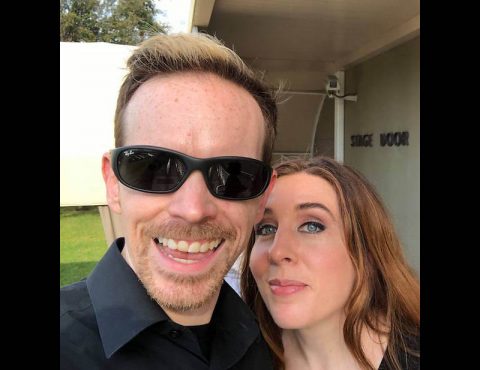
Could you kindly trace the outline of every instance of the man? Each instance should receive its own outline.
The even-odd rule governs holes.
[[[256,78],[235,53],[207,35],[157,35],[142,43],[128,61],[129,72],[119,92],[115,120],[115,149],[103,155],[102,166],[109,207],[120,216],[124,237],[116,240],[87,279],[61,289],[61,369],[271,369],[271,357],[253,314],[223,278],[249,241],[254,223],[260,220],[266,200],[276,178],[269,165],[276,129],[277,110],[273,95],[262,81]]]

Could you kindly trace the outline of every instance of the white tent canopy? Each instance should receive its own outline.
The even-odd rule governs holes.
[[[101,155],[114,146],[113,131],[114,115],[118,91],[127,72],[126,67],[126,60],[135,47],[131,46],[105,43],[80,43],[60,42],[60,49],[60,206],[91,205],[106,205],[105,189],[101,173]]]

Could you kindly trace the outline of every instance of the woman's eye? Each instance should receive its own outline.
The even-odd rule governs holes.
[[[259,224],[255,229],[255,234],[261,236],[274,234],[276,232],[277,228],[276,226],[268,224]]]
[[[317,233],[325,230],[325,226],[322,224],[318,222],[307,222],[300,226],[299,230],[304,232],[311,233]]]

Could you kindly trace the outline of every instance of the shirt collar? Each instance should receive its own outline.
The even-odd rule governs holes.
[[[126,262],[120,253],[124,245],[124,238],[120,238],[114,241],[106,253],[86,280],[88,290],[96,316],[100,335],[105,353],[108,359],[120,348],[149,326],[159,322],[169,320],[169,318],[157,303],[150,298],[146,290],[139,280],[134,272]]]

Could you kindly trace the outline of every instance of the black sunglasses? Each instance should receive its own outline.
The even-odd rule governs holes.
[[[260,196],[266,189],[270,181],[272,171],[271,167],[261,161],[250,158],[233,156],[215,157],[202,159],[193,157],[168,149],[151,146],[138,145],[121,147],[111,150],[111,156],[112,168],[116,176],[123,185],[139,191],[151,193],[170,193],[178,190],[191,173],[196,170],[201,170],[210,193],[218,198],[230,200],[246,200]]]

